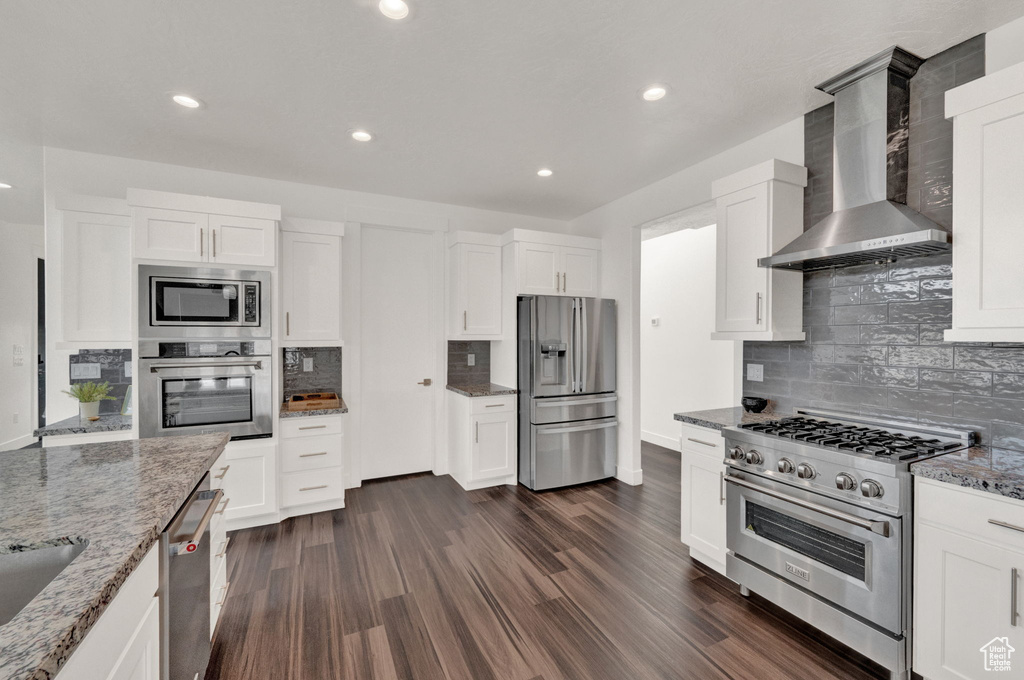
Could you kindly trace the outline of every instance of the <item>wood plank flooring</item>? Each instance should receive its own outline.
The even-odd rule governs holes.
[[[538,494],[519,486],[465,492],[451,478],[424,474],[371,482],[348,492],[345,510],[290,519],[281,524],[235,532],[229,554],[230,593],[216,634],[207,680],[331,680],[335,679],[440,680],[616,680],[657,678],[789,680],[862,680],[874,677],[870,664],[757,597],[742,598],[733,583],[693,562],[679,539],[680,471],[678,454],[646,443],[643,450],[644,485],[635,488],[615,481]]]

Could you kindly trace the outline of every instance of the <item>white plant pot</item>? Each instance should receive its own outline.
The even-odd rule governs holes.
[[[94,402],[80,402],[80,421],[86,422],[98,420],[99,416],[100,401]]]

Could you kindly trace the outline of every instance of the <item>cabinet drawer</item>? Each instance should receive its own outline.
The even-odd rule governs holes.
[[[283,472],[294,472],[331,467],[337,467],[342,465],[342,450],[343,436],[339,434],[303,437],[292,439],[283,439],[281,445],[281,463]]]
[[[331,468],[292,473],[283,476],[281,487],[282,491],[282,507],[289,507],[339,499],[343,498],[343,490],[342,467]]]
[[[281,420],[281,433],[284,438],[290,438],[314,436],[332,434],[340,434],[342,430],[342,419],[337,416],[328,416],[326,417],[310,417],[287,419]]]
[[[955,530],[971,537],[1014,550],[1024,550],[1024,502],[989,493],[918,478],[916,484],[916,520]],[[993,524],[990,520],[1008,524],[1021,530]]]
[[[211,562],[210,566],[211,574],[211,590],[217,582],[218,576],[222,570],[226,570],[226,566],[227,560],[226,556],[230,541],[225,532],[221,531],[218,536],[211,533]],[[216,593],[211,594],[216,595]]]
[[[690,425],[682,424],[681,446],[689,451],[725,460],[724,439],[720,431]]]
[[[210,481],[211,489],[222,489],[225,485],[225,480],[229,472],[230,464],[226,459],[226,455],[222,453],[210,470]]]
[[[226,561],[221,563],[211,583],[210,618],[210,634],[212,639],[222,609],[226,600],[230,586],[226,576]]]
[[[517,395],[507,395],[498,397],[482,397],[472,398],[471,403],[471,414],[476,415],[487,413],[497,413],[515,410]]]

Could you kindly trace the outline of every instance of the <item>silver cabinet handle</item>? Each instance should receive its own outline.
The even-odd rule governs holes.
[[[1010,593],[1011,601],[1011,619],[1010,623],[1011,627],[1016,627],[1018,618],[1017,599],[1018,601],[1018,587],[1017,583],[1018,579],[1018,568],[1011,568],[1011,589]]]
[[[223,544],[221,551],[214,557],[221,558],[225,556],[229,544],[231,539],[230,537],[226,537]]]
[[[1024,533],[1024,527],[1008,523],[998,520],[993,519],[989,519],[988,523],[1015,531]]]
[[[224,498],[221,506],[219,510],[218,510],[213,514],[219,514],[223,515],[225,512],[229,502],[230,498]]]
[[[500,404],[495,404],[485,405],[485,408],[493,408],[506,406],[506,404],[502,403],[498,403]]]
[[[475,443],[479,443],[479,422],[477,421],[475,422],[474,423],[474,441]]]
[[[212,258],[216,258],[217,254],[216,241],[216,229],[211,229],[212,241]]]
[[[567,276],[565,272],[563,272],[562,275],[562,291],[563,293],[567,292],[567,285],[566,280]]]
[[[290,337],[290,312],[286,312],[286,335]]]
[[[868,520],[818,504],[787,495],[737,477],[727,476],[725,481],[763,494],[803,508],[847,523],[886,537],[891,535],[890,526],[888,522],[880,520]]]
[[[317,425],[313,426],[304,426],[297,428],[300,430],[304,430],[323,429],[327,427],[326,425]]]
[[[725,473],[723,469],[720,473],[720,505],[724,505],[726,499],[725,484]]]
[[[762,296],[760,292],[756,292],[756,324],[759,325],[761,324],[761,306]]]
[[[716,448],[717,444],[707,442],[697,439],[688,437],[687,439],[688,441],[700,444],[714,448]]]
[[[228,465],[221,468],[220,467],[221,473],[222,474],[216,475],[215,474],[214,479],[224,479],[227,473],[230,468],[230,465]]]
[[[323,456],[327,455],[328,451],[323,451],[321,452],[301,454],[298,456],[301,458],[312,457]]]
[[[561,292],[560,289],[560,273],[556,272],[555,276],[556,288],[556,292]]]
[[[200,256],[203,257],[204,255],[204,229],[200,227]]]
[[[226,582],[222,587],[222,595],[220,600],[216,604],[216,606],[221,606],[225,603],[228,589],[230,585],[230,582]]]
[[[323,489],[328,488],[328,485],[316,485],[318,486],[304,487],[300,488],[299,491],[302,492]]]
[[[467,329],[468,322],[467,320],[468,312],[464,310],[464,331],[468,330]]]

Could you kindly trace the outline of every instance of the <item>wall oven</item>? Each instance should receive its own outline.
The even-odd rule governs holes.
[[[269,340],[236,341],[140,342],[139,380],[140,432],[141,437],[168,436],[216,431],[229,433],[233,440],[272,437],[274,401],[272,391],[271,349]]]
[[[139,269],[139,315],[140,337],[176,339],[195,338],[270,338],[270,273],[265,271],[232,270],[141,265]]]

